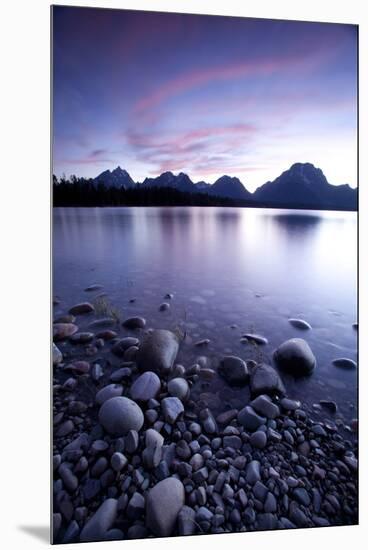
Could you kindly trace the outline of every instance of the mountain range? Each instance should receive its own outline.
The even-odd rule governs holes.
[[[321,169],[317,168],[312,163],[295,163],[273,181],[269,181],[256,189],[253,193],[249,192],[238,178],[226,175],[222,176],[212,184],[202,181],[194,183],[187,174],[181,172],[175,176],[170,170],[154,178],[147,178],[142,182],[134,182],[128,172],[119,166],[112,171],[106,170],[93,179],[94,184],[102,183],[109,188],[134,189],[172,188],[184,193],[204,193],[213,197],[227,198],[240,201],[242,205],[270,207],[322,209],[341,210],[357,210],[358,191],[347,185],[333,185],[328,182]]]

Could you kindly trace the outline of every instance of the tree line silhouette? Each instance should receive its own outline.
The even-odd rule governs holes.
[[[97,183],[92,179],[80,178],[73,175],[68,180],[64,177],[58,179],[54,174],[53,179],[53,206],[122,206],[245,206],[250,205],[249,201],[208,195],[207,193],[188,193],[169,187],[148,187],[138,184],[133,188],[128,189],[113,187],[108,187],[101,182]]]

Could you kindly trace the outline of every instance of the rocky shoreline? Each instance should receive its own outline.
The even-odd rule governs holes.
[[[295,338],[283,343],[274,353],[279,369],[267,364],[232,356],[220,357],[216,368],[202,355],[195,364],[181,365],[175,361],[184,336],[174,331],[149,328],[143,317],[132,317],[120,322],[114,317],[99,317],[92,302],[82,302],[56,318],[53,327],[53,543],[126,539],[354,524],[358,523],[358,481],[356,421],[352,425],[353,437],[347,438],[341,421],[314,421],[298,401],[288,398],[282,379],[282,371],[298,376],[311,375],[316,365],[314,356],[305,339]],[[225,385],[249,388],[251,399],[245,399],[243,408],[226,410],[216,415],[192,396],[193,389],[214,376],[221,376]],[[244,338],[263,346],[265,337],[247,333]],[[331,400],[320,404],[332,414],[336,413],[336,404]],[[302,330],[308,330],[301,320],[291,319]],[[356,368],[353,364],[343,363],[341,368]],[[172,299],[172,295],[165,295],[166,304]],[[95,285],[85,290],[99,290]]]

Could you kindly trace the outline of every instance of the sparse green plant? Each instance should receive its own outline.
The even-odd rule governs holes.
[[[121,313],[118,308],[112,305],[106,296],[99,296],[94,300],[94,304],[95,310],[97,315],[103,317],[110,317],[114,319],[118,325],[122,320]]]

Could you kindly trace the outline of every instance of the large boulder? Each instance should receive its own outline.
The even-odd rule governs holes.
[[[157,329],[146,335],[136,356],[136,362],[140,371],[146,371],[148,370],[159,373],[168,373],[171,369],[176,358],[179,348],[179,342],[178,338],[173,332],[162,329]]]
[[[150,371],[146,371],[137,378],[132,385],[130,391],[131,396],[134,401],[147,401],[152,398],[155,398],[159,392],[161,387],[161,383],[159,377],[155,373]]]
[[[224,357],[221,361],[218,370],[219,374],[231,385],[241,386],[247,384],[249,380],[249,374],[246,362],[239,357],[230,355]]]
[[[286,391],[283,383],[277,371],[271,366],[264,363],[255,365],[252,370],[250,376],[250,388],[252,395],[268,394],[269,395],[285,395]]]
[[[166,537],[173,534],[177,520],[178,514],[184,505],[185,499],[185,494],[184,487],[181,481],[174,477],[170,477],[163,480],[156,484],[149,492],[146,501],[146,526],[157,536]]]
[[[133,401],[125,397],[117,396],[107,400],[102,405],[99,412],[99,422],[109,434],[118,437],[126,434],[131,430],[139,431],[143,425],[144,421],[143,413],[139,406]]]
[[[294,338],[289,340],[288,340],[279,346],[274,353],[274,358],[279,367],[290,374],[296,377],[310,375],[313,371],[316,365],[316,359],[311,349],[306,341],[300,338]]]
[[[105,534],[111,527],[114,523],[117,515],[118,507],[118,500],[111,498],[107,498],[85,525],[80,535],[80,542],[86,542],[99,541],[104,540]]]

